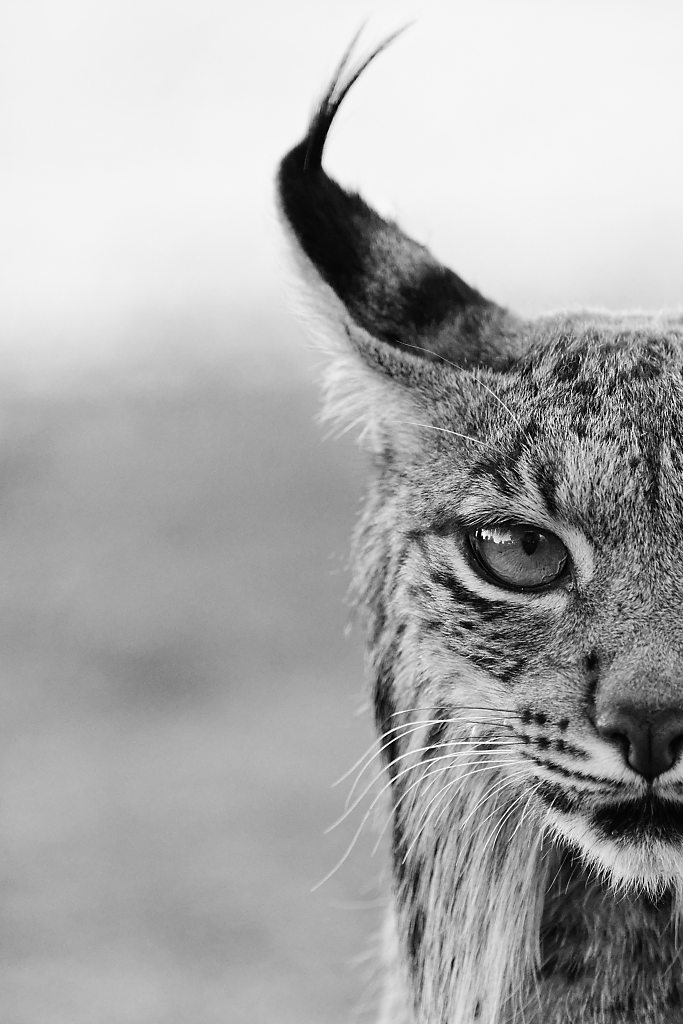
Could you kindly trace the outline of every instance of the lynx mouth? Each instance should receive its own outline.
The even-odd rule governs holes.
[[[668,843],[683,843],[683,803],[663,799],[652,794],[641,800],[613,802],[600,805],[591,812],[591,823],[595,830],[605,838],[613,841],[629,843],[656,840]]]

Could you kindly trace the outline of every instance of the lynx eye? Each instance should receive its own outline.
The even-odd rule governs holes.
[[[567,565],[568,553],[563,543],[553,534],[531,526],[522,525],[518,526],[495,526],[479,528],[469,533],[469,541],[477,561],[499,582],[512,588],[542,588],[553,583],[562,575]]]

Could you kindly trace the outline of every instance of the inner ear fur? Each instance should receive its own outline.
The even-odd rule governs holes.
[[[348,67],[354,42],[343,58],[302,139],[282,160],[276,182],[281,212],[298,249],[319,280],[331,289],[339,303],[348,338],[366,362],[391,375],[398,375],[407,355],[415,370],[415,359],[448,361],[461,368],[482,365],[501,368],[520,352],[515,318],[482,295],[432,256],[428,249],[405,235],[396,223],[384,219],[355,192],[346,191],[324,172],[321,161],[330,127],[346,95],[368,65],[395,39],[395,32],[355,67]]]

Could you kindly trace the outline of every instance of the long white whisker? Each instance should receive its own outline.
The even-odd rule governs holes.
[[[374,854],[389,823],[403,801],[418,786],[424,783],[424,781],[437,775],[452,771],[460,765],[456,759],[459,754],[455,753],[451,764],[436,769],[432,769],[422,775],[408,787],[391,808],[391,813],[380,834],[373,850]],[[461,784],[475,772],[468,772],[464,776],[458,775],[438,792],[443,793],[446,789],[457,784]],[[496,767],[518,762],[514,761],[491,762],[486,767]],[[480,765],[481,760],[474,762],[467,762],[465,766],[473,764]],[[443,760],[442,756],[437,760]]]
[[[388,781],[376,796],[366,811],[350,843],[345,852],[337,863],[327,875],[312,887],[311,892],[315,892],[335,874],[348,858],[356,844],[373,810],[383,795],[394,783],[397,779],[403,776],[421,764],[432,764],[446,759],[454,755],[439,755],[438,757],[410,766]],[[450,767],[441,770],[449,770]]]
[[[475,371],[468,371],[476,382],[493,397],[508,414],[519,428],[529,444],[533,447],[531,440],[522,424],[509,407],[489,386],[482,381]]]
[[[402,421],[406,424],[420,427],[464,439],[502,455],[504,454],[503,450],[494,446],[491,443],[482,441],[474,437],[448,428],[440,427],[435,425],[417,421]]]
[[[326,834],[334,829],[346,819],[364,799],[389,768],[399,762],[428,750],[449,747],[448,743],[425,746],[409,750],[395,757],[387,765],[382,767],[378,774],[370,781],[352,803],[345,805],[344,813],[330,826],[325,830]],[[419,760],[407,768],[406,772],[417,769],[423,764],[431,763],[432,758],[425,761]],[[390,785],[405,773],[401,772],[400,774],[391,778],[388,783]]]
[[[519,781],[529,776],[525,770],[520,770],[512,775],[504,777],[501,781],[493,790],[485,792],[472,809],[464,820],[459,825],[462,830],[480,808],[496,797],[506,788],[513,785],[517,785]],[[446,808],[440,813],[445,813]]]
[[[523,745],[524,741],[520,738],[483,739],[477,738],[446,741],[413,748],[396,756],[383,767],[369,787],[381,777],[385,769],[414,754],[449,747],[457,747],[480,751],[484,753],[490,749],[513,744]],[[366,761],[357,775],[345,801],[345,810],[349,810],[353,795],[362,777],[367,770],[394,741],[392,740],[383,746],[370,757]],[[354,804],[355,807],[363,797],[363,793]]]
[[[533,788],[531,793],[528,796],[524,809],[516,827],[510,837],[510,841],[516,836],[532,803],[533,798],[540,787],[540,783],[537,783]]]
[[[442,724],[462,724],[463,720],[459,718],[441,718],[437,719],[423,719],[408,723],[401,723],[387,730],[374,740],[367,749],[345,773],[332,783],[333,789],[348,778],[360,765],[364,759],[373,753],[376,744],[382,742],[386,737],[405,729],[406,733],[401,735],[408,735],[410,731],[415,731],[422,726]],[[394,717],[416,711],[441,710],[434,707],[407,709],[400,712],[395,712],[389,717]],[[472,724],[482,724],[480,721]],[[386,745],[390,745],[390,740]]]
[[[505,767],[519,764],[517,759],[505,761],[491,762],[484,766],[475,769],[467,773],[463,776],[458,776],[452,783],[463,783],[472,776],[483,771],[489,771],[494,768]],[[413,840],[403,859],[404,864],[406,859],[416,840]],[[482,762],[476,762],[478,765]],[[443,790],[439,792],[442,794]]]
[[[403,342],[404,347],[412,348],[421,353],[425,353],[433,356],[439,359],[444,363],[454,368],[459,373],[466,373],[495,399],[510,416],[522,432],[531,445],[531,440],[520,422],[504,401],[487,385],[483,382],[476,371],[468,368],[459,366],[453,361],[447,358],[441,353],[422,346],[418,346]]]
[[[486,823],[494,817],[500,812],[500,806],[495,806],[491,812],[479,823],[475,831],[479,832],[483,830]],[[499,821],[498,825],[500,826],[505,820],[511,809],[522,799],[523,795],[517,795],[510,806],[508,807],[503,816]],[[481,853],[485,852],[487,845],[485,844]],[[490,834],[487,842],[491,839]]]
[[[373,810],[385,792],[399,779],[420,765],[431,764],[446,760],[453,761],[455,754],[445,754],[426,761],[421,761],[404,769],[386,783],[375,797],[366,812],[346,851],[330,872],[314,886],[311,891],[315,892],[332,877],[348,858],[363,830]],[[482,767],[480,760],[462,763],[458,763],[456,767],[469,767],[473,765],[479,766],[459,777],[463,780],[482,771],[489,771],[493,768],[519,764],[518,758],[488,763]],[[441,770],[448,771],[453,770],[455,766],[451,763]],[[423,780],[423,775],[418,781]]]
[[[372,852],[372,854],[376,853],[382,838],[389,824],[403,802],[414,790],[428,779],[452,771],[454,766],[452,762],[451,764],[430,770],[422,775],[409,786],[406,789],[391,807],[391,811],[378,837]]]
[[[421,729],[423,725],[447,725],[452,723],[447,719],[445,720],[428,720],[406,726],[399,726],[398,729],[405,728],[407,731],[388,740],[379,750],[373,753],[368,757],[367,753],[363,756],[367,758],[366,762],[358,773],[345,802],[345,809],[349,810],[349,805],[360,779],[366,770],[381,753],[389,747],[398,739],[402,739]],[[381,738],[382,740],[388,733],[384,733]],[[394,764],[394,759],[387,766]],[[417,750],[429,749],[424,747]],[[399,757],[406,757],[405,753]],[[355,764],[358,766],[359,762]]]
[[[487,803],[490,797],[489,793],[485,792],[476,803],[467,816],[461,823],[461,827],[464,828],[480,808],[483,804]],[[513,776],[507,777],[511,783],[530,776],[527,769],[521,768],[519,772],[515,773]]]
[[[364,759],[372,753],[377,742],[382,742],[386,737],[403,729],[410,730],[416,729],[421,726],[436,725],[483,725],[499,725],[503,728],[509,728],[508,723],[497,723],[494,719],[478,720],[465,720],[459,717],[451,717],[444,718],[419,719],[409,723],[402,723],[382,733],[367,749],[347,771],[332,784],[334,788],[351,775],[357,769]],[[412,708],[392,713],[392,717],[419,711],[442,710],[437,707],[426,707],[424,708]],[[481,710],[473,707],[467,710]],[[385,746],[390,746],[390,739]]]
[[[457,756],[463,752],[454,752],[452,763],[444,768],[433,770],[423,774],[405,790],[391,808],[391,812],[386,821],[379,834],[371,855],[376,853],[383,837],[394,815],[402,803],[410,794],[413,790],[427,779],[441,773],[452,770],[458,766]],[[458,775],[439,791],[441,794],[451,787],[462,782],[464,777]],[[497,751],[498,756],[505,751]]]
[[[372,743],[368,748],[347,771],[332,784],[333,788],[340,784],[356,771],[364,760],[369,757],[371,761],[380,753],[389,746],[397,739],[403,738],[411,732],[419,730],[424,723],[406,723],[400,724],[384,732],[377,738]],[[376,743],[380,743],[393,733],[395,735],[382,746],[376,751]],[[425,724],[449,724],[449,720],[444,723],[440,720],[428,720]],[[402,733],[401,730],[407,730]]]
[[[477,711],[488,711],[494,714],[507,714],[519,717],[516,711],[509,709],[494,708],[489,706],[457,705],[446,707],[442,705],[427,706],[404,708],[392,713],[390,717],[395,717],[415,712],[432,711],[437,711],[441,712],[450,710],[457,712],[470,710]],[[454,720],[461,721],[459,717]]]
[[[357,807],[374,787],[379,778],[383,776],[386,769],[384,767],[365,787],[350,806],[346,807],[342,815],[325,830],[326,835],[339,826]],[[442,748],[450,748],[453,744],[448,742],[434,744],[408,751],[403,754],[399,755],[390,762],[388,767],[401,760],[427,750]],[[424,761],[420,759],[388,780],[387,785],[388,787],[409,772],[418,768],[423,765],[431,763],[434,759]],[[470,744],[466,744],[470,749],[466,751],[455,751],[448,755],[440,755],[441,759],[448,757],[455,757],[459,752],[468,755],[471,751]],[[482,763],[480,758],[478,761],[466,762],[463,767]],[[478,751],[482,753],[486,752],[479,747]]]
[[[424,831],[436,812],[437,808],[435,807],[430,816],[429,811],[433,803],[441,798],[445,795],[456,785],[462,782],[461,778],[456,778],[444,786],[428,805],[416,837],[406,855],[407,856]],[[488,800],[494,798],[506,787],[516,783],[526,773],[522,772],[518,772],[511,778],[504,778],[489,792],[484,796]],[[449,799],[446,804],[439,812],[434,821],[434,827],[436,827],[444,814],[453,802]],[[483,799],[477,803],[478,807],[485,800]],[[470,814],[466,820],[469,820]]]
[[[406,851],[404,858],[405,862],[422,835],[430,818],[430,809],[452,788],[462,783],[461,777],[457,777],[443,785],[434,797],[429,801],[425,810],[418,823],[417,833]]]
[[[502,817],[497,827],[489,836],[482,849],[482,856],[491,844],[495,845],[495,843],[502,830],[505,823],[516,809],[522,802],[524,798],[524,794],[520,794],[512,803],[506,812]]]

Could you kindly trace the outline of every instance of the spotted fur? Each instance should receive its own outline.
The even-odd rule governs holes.
[[[279,204],[333,356],[327,410],[336,422],[357,425],[375,468],[355,541],[355,590],[366,621],[369,676],[391,798],[394,903],[386,929],[384,1024],[672,1024],[683,1019],[683,983],[679,931],[683,884],[683,767],[680,762],[650,782],[630,768],[617,744],[598,731],[599,716],[625,695],[644,708],[681,709],[683,696],[683,319],[677,315],[560,314],[527,321],[491,303],[364,203],[332,181],[322,169],[323,145],[339,105],[368,61],[353,69],[346,55],[303,140],[283,159],[278,178]],[[571,555],[572,575],[563,584],[536,591],[504,588],[473,560],[468,536],[481,523],[532,523],[557,535]]]

